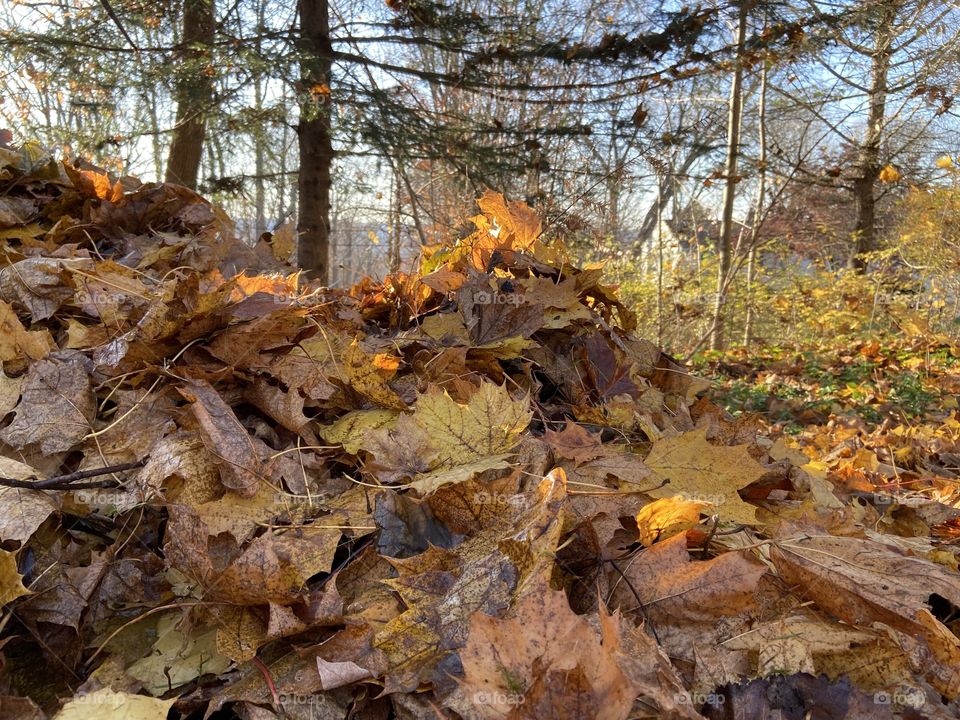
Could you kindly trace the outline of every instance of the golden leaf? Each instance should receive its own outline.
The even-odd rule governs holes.
[[[99,720],[156,720],[166,717],[176,698],[163,700],[122,692],[116,692],[106,688],[80,696],[67,703],[54,718],[54,720],[88,720],[94,716]]]
[[[22,577],[18,571],[15,553],[0,549],[0,606],[5,606],[10,602],[22,596],[30,594],[29,590],[22,585]]]
[[[419,396],[414,416],[415,422],[427,432],[432,446],[438,449],[438,466],[450,467],[505,453],[513,449],[532,416],[527,398],[515,401],[504,387],[485,381],[465,405],[456,402],[445,392],[434,392]]]
[[[744,502],[736,491],[759,479],[765,472],[764,468],[749,455],[745,446],[714,446],[707,442],[705,427],[656,442],[644,462],[652,472],[654,481],[670,481],[662,487],[648,492],[655,497],[669,497],[679,494],[688,500],[714,503],[721,519],[750,524],[756,523],[755,507]]]
[[[540,235],[542,228],[542,222],[537,212],[524,203],[518,202],[513,202],[508,205],[502,194],[488,190],[477,202],[482,211],[504,229],[513,235],[517,247],[525,248],[531,245]]]
[[[343,370],[346,380],[354,390],[366,398],[384,408],[399,410],[406,409],[406,404],[387,383],[400,363],[387,362],[388,356],[381,354],[369,356],[355,340],[344,352],[343,361]]]
[[[684,500],[680,495],[669,498],[662,498],[646,505],[637,513],[636,520],[639,530],[639,537],[642,544],[648,548],[656,542],[673,536],[699,524],[701,510],[708,507],[710,503],[700,501]]]

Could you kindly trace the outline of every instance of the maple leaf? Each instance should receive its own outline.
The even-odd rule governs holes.
[[[754,605],[753,591],[760,578],[766,571],[765,566],[737,552],[728,552],[710,560],[692,561],[687,550],[685,534],[680,534],[654,545],[641,554],[624,572],[644,605],[644,612],[657,627],[693,622],[711,623],[723,615],[734,615]],[[614,596],[621,607],[635,607],[637,601],[630,590],[619,583]]]
[[[764,676],[771,674],[789,674],[801,672],[817,674],[817,656],[831,654],[838,655],[849,652],[852,647],[883,642],[878,633],[861,630],[821,617],[799,614],[757,625],[750,633],[729,639],[725,644],[728,648],[753,651],[758,654],[758,674]]]
[[[771,548],[771,558],[780,575],[787,581],[803,587],[805,595],[815,601],[819,607],[850,623],[868,626],[879,621],[902,633],[900,644],[916,644],[919,637],[928,647],[928,660],[923,670],[931,684],[950,698],[960,697],[960,673],[955,662],[960,656],[956,638],[930,614],[930,599],[936,595],[960,607],[960,577],[937,564],[923,558],[909,556],[877,542],[858,538],[826,536],[779,542]],[[917,577],[924,577],[922,586],[912,580]],[[952,644],[944,642],[944,637],[953,637]]]
[[[10,540],[23,542],[30,538],[37,529],[57,508],[55,501],[43,492],[36,490],[0,486],[0,507],[3,511],[0,515],[0,541]],[[0,456],[0,476],[18,480],[42,477],[42,473],[32,467],[8,458]]]
[[[342,370],[344,379],[350,386],[364,397],[384,408],[399,410],[405,410],[407,405],[388,384],[388,380],[394,375],[398,365],[398,359],[385,354],[368,355],[355,341],[346,348],[342,358],[343,364]]]
[[[679,495],[671,498],[662,498],[646,505],[637,513],[636,520],[639,531],[639,539],[643,545],[649,547],[659,540],[668,538],[699,524],[701,511],[708,507],[708,503],[684,500]]]
[[[78,441],[91,431],[96,406],[90,380],[91,364],[88,358],[76,351],[68,350],[54,353],[30,366],[13,422],[0,432],[0,439],[17,448],[37,444],[42,452],[47,455],[68,450]]]
[[[78,696],[66,703],[54,717],[54,720],[87,720],[95,715],[98,720],[155,720],[166,717],[176,699],[162,700],[124,692],[115,692],[107,688]]]
[[[394,424],[398,420],[399,413],[394,410],[352,410],[341,417],[332,424],[320,427],[319,431],[325,442],[341,444],[348,453],[356,455],[363,445],[365,435],[369,431]]]
[[[757,523],[755,508],[742,500],[737,491],[756,481],[765,474],[766,470],[748,454],[746,446],[727,447],[711,445],[706,439],[706,428],[701,428],[677,436],[657,441],[644,461],[652,473],[652,480],[670,483],[648,491],[651,496],[662,498],[680,495],[687,500],[712,502],[722,519],[747,524]]]
[[[553,431],[548,429],[545,434],[545,439],[551,446],[556,456],[574,461],[577,466],[602,457],[605,453],[599,434],[592,434],[578,424],[568,421],[562,432]]]
[[[206,673],[218,674],[225,671],[231,664],[230,660],[217,653],[216,640],[217,630],[213,628],[187,634],[177,627],[181,614],[174,612],[160,616],[152,629],[157,639],[153,644],[148,655],[135,662],[124,671],[143,684],[147,692],[158,696],[168,691],[172,687],[178,687]]]
[[[42,358],[49,354],[56,346],[48,331],[28,331],[22,324],[11,306],[0,300],[0,325],[3,329],[3,334],[0,338],[0,362],[7,362],[25,357],[34,360]]]
[[[123,198],[123,185],[119,182],[112,182],[107,174],[90,170],[81,170],[64,161],[63,166],[75,187],[84,198],[104,200],[115,203]]]
[[[611,643],[602,643],[599,635],[586,619],[573,613],[563,592],[549,591],[538,595],[528,594],[512,610],[512,617],[501,619],[478,613],[471,617],[467,645],[460,653],[465,675],[452,706],[466,716],[485,719],[504,718],[578,718],[587,716],[601,720],[619,720],[629,715],[636,693],[611,652]]]
[[[477,200],[477,204],[484,213],[513,236],[518,247],[527,248],[539,237],[542,227],[542,222],[538,213],[528,207],[525,203],[515,202],[507,204],[502,194],[487,190],[481,198]]]
[[[428,435],[431,444],[437,451],[436,462],[443,467],[449,467],[508,452],[516,446],[520,435],[529,423],[532,416],[528,399],[514,400],[504,387],[491,382],[483,382],[466,404],[457,403],[444,391],[432,391],[418,397],[413,419]]]
[[[452,689],[448,669],[455,666],[449,655],[465,643],[470,619],[477,612],[495,616],[508,607],[514,594],[542,594],[548,587],[555,552],[562,528],[562,507],[567,491],[562,472],[553,472],[539,484],[540,501],[521,514],[506,528],[500,525],[488,526],[456,547],[456,552],[433,547],[411,558],[389,560],[399,571],[399,577],[388,582],[401,596],[408,607],[403,613],[390,621],[376,635],[374,646],[384,654],[390,664],[385,679],[385,692],[409,691],[429,680],[438,686]]]

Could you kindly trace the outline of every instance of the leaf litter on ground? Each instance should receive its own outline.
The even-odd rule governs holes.
[[[858,492],[901,464],[907,435],[883,457],[856,449],[845,466],[765,434],[758,418],[732,417],[701,395],[708,385],[652,344],[633,335],[634,319],[597,267],[577,268],[559,237],[547,236],[535,211],[490,192],[481,197],[473,235],[425,249],[419,269],[337,291],[304,283],[288,260],[289,230],[251,248],[237,240],[229,218],[200,196],[179,186],[141,183],[6,145],[0,148],[0,318],[0,528],[3,606],[0,717],[195,718],[435,718],[956,717],[960,692],[960,578],[958,571],[956,475],[936,473],[937,500],[869,502]],[[960,432],[934,437],[941,458],[957,452]],[[910,471],[928,480],[934,472],[920,462]]]

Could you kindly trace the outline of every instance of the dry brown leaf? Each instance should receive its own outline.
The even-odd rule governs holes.
[[[32,360],[36,360],[44,357],[57,347],[48,331],[29,331],[25,329],[11,306],[5,302],[0,301],[0,328],[3,332],[0,336],[0,362],[7,362],[26,358]]]
[[[629,715],[637,692],[620,668],[610,643],[602,643],[597,631],[584,618],[573,614],[563,592],[551,591],[541,594],[528,594],[513,608],[511,617],[500,619],[477,613],[471,617],[467,645],[460,653],[465,677],[458,687],[456,709],[466,716],[486,719],[505,718],[596,718],[600,720],[625,720]]]
[[[262,467],[254,444],[246,429],[239,421],[233,411],[208,382],[195,380],[179,391],[191,402],[191,409],[198,423],[201,436],[207,449],[214,457],[224,486],[243,497],[253,497],[258,491],[262,476]]]
[[[45,456],[69,450],[91,431],[96,405],[90,382],[91,362],[76,350],[59,351],[32,364],[28,371],[14,421],[0,432],[0,439],[19,449],[35,444]]]
[[[627,582],[636,590],[643,605],[643,614],[651,619],[655,627],[688,623],[712,623],[722,616],[737,614],[755,605],[754,591],[760,578],[766,571],[765,566],[749,558],[741,552],[728,552],[709,560],[692,560],[687,550],[685,534],[681,534],[654,545],[645,551],[633,562],[623,569],[627,579],[621,581],[618,575],[610,580],[616,586],[613,601],[614,606],[634,610],[638,602]]]
[[[0,508],[4,508],[0,515],[0,542],[9,540],[23,542],[29,539],[37,529],[58,507],[54,499],[46,493],[35,490],[0,486]],[[26,480],[32,477],[42,479],[44,475],[32,467],[8,458],[0,456],[0,476],[17,480]]]
[[[925,662],[918,659],[915,664],[926,673],[927,679],[942,693],[953,699],[960,694],[960,672],[953,663],[957,658],[957,648],[943,639],[952,635],[930,612],[930,599],[935,594],[960,607],[960,577],[942,566],[922,558],[913,557],[874,541],[848,537],[817,536],[777,543],[771,547],[771,559],[784,580],[803,588],[803,596],[816,602],[819,607],[852,624],[866,626],[881,623],[897,630],[905,638],[924,638],[929,651],[916,651],[927,658]]]
[[[0,607],[4,607],[9,603],[22,596],[30,594],[29,590],[22,585],[22,577],[19,573],[15,553],[0,549]]]

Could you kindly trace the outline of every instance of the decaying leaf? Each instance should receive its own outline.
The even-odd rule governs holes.
[[[14,421],[0,432],[0,439],[19,449],[36,444],[45,455],[68,450],[91,431],[95,405],[90,379],[91,362],[77,351],[60,351],[31,365],[25,381]]]
[[[197,420],[204,445],[213,457],[220,471],[220,476],[224,486],[243,497],[251,497],[256,494],[262,478],[261,463],[251,438],[232,410],[208,383],[193,380],[182,392],[192,403],[191,407]]]
[[[473,615],[466,647],[461,652],[465,678],[458,688],[459,704],[469,716],[480,718],[574,718],[589,717],[607,720],[621,720],[628,717],[637,692],[621,669],[609,645],[602,643],[599,635],[586,619],[573,614],[562,592],[552,591],[542,594],[528,594],[511,612],[511,617],[500,619],[482,614]]]

